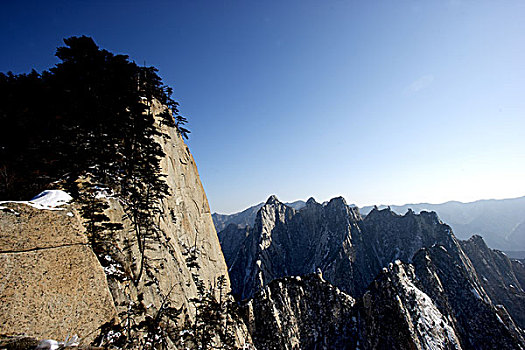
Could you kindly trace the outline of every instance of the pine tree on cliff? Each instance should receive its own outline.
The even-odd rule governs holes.
[[[150,244],[159,240],[162,233],[155,220],[158,216],[160,203],[170,190],[161,171],[160,161],[164,155],[159,140],[170,136],[161,132],[159,126],[175,128],[183,138],[190,132],[184,127],[187,121],[179,112],[177,102],[171,98],[172,89],[163,84],[154,67],[140,67],[123,55],[116,55],[98,47],[91,38],[83,36],[64,39],[65,46],[58,48],[56,54],[61,62],[51,69],[40,74],[33,72],[28,75],[0,74],[0,156],[0,196],[12,199],[29,199],[52,182],[59,181],[81,205],[81,212],[90,242],[101,263],[109,256],[112,262],[111,235],[122,226],[109,222],[105,212],[108,206],[99,196],[101,187],[109,187],[122,203],[135,237],[126,245],[140,254],[137,264],[121,272],[137,284],[154,284],[148,262],[148,249]],[[140,302],[132,311],[142,318],[152,322],[130,326],[127,343],[132,349],[142,333],[153,334],[167,331],[156,326],[172,323],[178,311],[170,307],[168,298],[154,318]],[[152,110],[160,105],[166,107],[163,111]]]
[[[128,169],[147,177],[158,167],[159,147],[151,138],[157,132],[150,112],[152,100],[156,100],[171,108],[160,115],[161,123],[175,126],[182,136],[187,137],[188,131],[184,126],[186,119],[179,114],[178,105],[171,97],[172,90],[163,84],[155,68],[138,66],[125,55],[115,55],[99,48],[91,38],[83,36],[65,39],[65,46],[57,49],[57,57],[62,61],[51,69],[40,74],[33,71],[30,75],[0,74],[0,121],[2,125],[0,137],[0,196],[13,199],[25,199],[36,194],[48,184],[67,175],[72,182],[82,173],[88,169],[103,181],[119,187],[122,174]]]
[[[161,147],[157,140],[161,137],[168,137],[159,131],[158,124],[175,127],[184,138],[189,132],[184,126],[186,119],[179,114],[177,102],[171,98],[172,89],[163,84],[154,67],[140,67],[124,55],[117,55],[99,48],[91,38],[84,36],[64,39],[65,46],[57,48],[56,56],[62,61],[41,75],[35,72],[27,75],[0,74],[0,120],[3,126],[0,141],[0,196],[8,196],[12,199],[27,199],[44,189],[49,183],[61,179],[72,196],[80,200],[87,199],[83,212],[92,217],[102,218],[102,207],[79,193],[78,182],[79,177],[88,177],[96,183],[111,187],[124,202],[127,215],[133,224],[141,257],[135,280],[139,282],[147,265],[146,252],[148,244],[158,236],[159,232],[153,221],[160,202],[168,193],[168,188],[161,173],[160,160],[164,155]],[[167,108],[155,117],[152,110],[155,100]],[[89,230],[100,230],[103,226],[90,219]],[[94,207],[99,207],[99,212],[92,212]]]

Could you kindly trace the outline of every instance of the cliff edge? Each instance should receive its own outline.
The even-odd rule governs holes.
[[[135,339],[144,347],[159,337],[169,349],[185,342],[181,337],[181,330],[198,321],[200,304],[194,302],[205,294],[211,296],[211,300],[227,300],[230,287],[227,268],[213,224],[208,203],[193,157],[176,128],[159,122],[157,126],[163,135],[156,136],[165,155],[161,160],[161,171],[170,192],[156,207],[153,234],[141,236],[135,234],[133,216],[124,200],[107,188],[101,188],[95,197],[106,205],[104,212],[113,226],[104,232],[103,243],[94,248],[87,234],[80,204],[74,201],[54,209],[38,209],[26,203],[4,203],[0,215],[0,273],[3,277],[0,289],[0,316],[4,321],[0,326],[0,334],[27,336],[41,338],[65,339],[68,335],[77,334],[84,344],[107,345]],[[248,341],[246,327],[224,309],[226,315],[224,323],[231,328],[235,344],[242,345]],[[161,113],[166,107],[154,102],[152,110],[154,114]],[[219,345],[222,341],[221,334],[214,334],[213,339]]]

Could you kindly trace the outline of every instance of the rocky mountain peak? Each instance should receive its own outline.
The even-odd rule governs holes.
[[[295,210],[284,205],[265,205],[258,214],[258,222],[249,233],[237,230],[236,237],[246,236],[237,251],[226,254],[234,293],[242,298],[253,298],[247,309],[247,320],[256,344],[266,349],[358,348],[429,349],[494,348],[499,341],[503,348],[525,348],[521,328],[525,323],[525,294],[522,287],[525,271],[521,263],[509,260],[503,253],[489,249],[479,236],[464,242],[458,241],[449,226],[443,223],[435,212],[423,211],[418,214],[410,210],[401,216],[388,208],[381,210],[374,208],[364,220],[355,208],[349,207],[343,198],[337,197],[322,205],[309,198],[305,208]],[[325,322],[326,310],[332,310],[335,322]],[[337,296],[330,295],[330,284],[342,293]],[[346,302],[344,296],[355,298],[356,302]],[[329,328],[334,323],[343,328]]]
[[[484,249],[489,249],[484,240],[481,236],[474,234],[476,235],[471,236],[466,242],[469,244],[472,244],[479,248]]]
[[[438,215],[435,211],[422,211],[418,214],[423,218],[434,224],[443,224]]]
[[[307,206],[318,205],[319,203],[312,197],[311,197],[307,200],[306,205]]]
[[[289,275],[292,271],[299,275],[315,272],[318,268],[322,270],[326,279],[343,290],[357,296],[360,295],[381,269],[394,260],[399,259],[409,263],[416,251],[423,247],[439,244],[449,247],[454,244],[449,226],[440,223],[435,213],[422,212],[421,214],[410,212],[405,215],[400,215],[387,208],[382,210],[375,209],[363,220],[357,208],[349,207],[345,199],[341,197],[334,198],[324,205],[320,205],[312,197],[308,201],[306,207],[296,210],[276,201],[271,197],[266,204],[258,212],[254,227],[241,245],[229,245],[226,250],[236,246],[236,252],[225,252],[230,269],[231,275],[241,274],[232,278],[233,290],[243,289],[243,297],[247,297],[273,279]],[[227,234],[236,236],[236,241],[245,239],[246,229],[233,232],[230,227]],[[246,286],[246,278],[259,281],[258,272],[262,271],[263,281]]]
[[[265,203],[267,205],[271,205],[282,204],[278,199],[276,195],[271,195],[267,200]]]
[[[340,197],[335,197],[330,200],[327,204],[328,207],[348,207],[346,200],[343,197],[339,196]]]
[[[365,218],[365,220],[382,220],[386,219],[390,217],[399,217],[402,216],[398,214],[391,210],[391,208],[389,207],[383,209],[379,209],[376,205],[368,214]]]

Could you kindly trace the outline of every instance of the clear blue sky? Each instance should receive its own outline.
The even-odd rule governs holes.
[[[525,1],[247,1],[70,1],[3,1],[0,17],[0,71],[28,72],[32,68],[43,70],[55,64],[54,51],[64,37],[81,34],[92,36],[100,46],[114,52],[125,53],[138,62],[156,66],[167,84],[173,87],[182,112],[190,121],[190,148],[195,158],[213,211],[235,212],[275,194],[284,202],[314,196],[319,202],[341,194],[350,203],[361,205],[386,203],[392,204],[525,196]]]

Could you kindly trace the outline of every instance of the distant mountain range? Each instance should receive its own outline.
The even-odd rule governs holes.
[[[441,220],[451,226],[455,235],[460,239],[467,239],[476,234],[482,236],[489,247],[505,251],[513,257],[520,258],[525,257],[525,196],[517,198],[496,200],[482,200],[466,203],[451,201],[440,204],[421,203],[417,204],[406,204],[401,206],[391,205],[380,205],[377,209],[384,209],[389,207],[398,214],[405,214],[409,208],[418,213],[422,211],[435,211]],[[227,215],[214,213],[212,216],[217,232],[224,230],[230,223],[242,227],[254,225],[256,214],[264,203],[260,203],[238,213]],[[305,202],[301,200],[285,204],[297,210],[305,206]],[[358,209],[362,215],[367,215],[374,207],[369,205]]]
[[[321,204],[310,198],[299,211],[271,196],[257,212],[254,224],[244,227],[231,223],[217,235],[227,264],[234,297],[240,302],[239,307],[257,349],[305,350],[310,349],[391,349],[395,350],[414,349],[438,350],[467,349],[525,349],[525,274],[524,261],[510,259],[500,251],[488,248],[482,238],[476,235],[467,240],[458,240],[449,226],[441,221],[435,212],[407,210],[402,216],[389,208],[380,210],[374,207],[364,218],[355,206],[348,205],[341,196]]]

